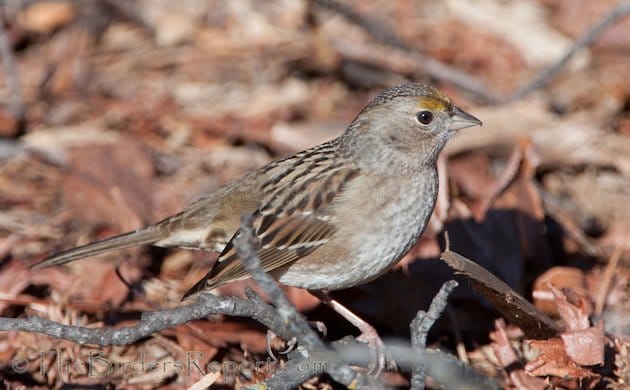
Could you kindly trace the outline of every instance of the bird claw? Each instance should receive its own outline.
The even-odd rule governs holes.
[[[285,355],[292,351],[295,347],[297,344],[297,338],[293,337],[289,340],[287,340],[287,348],[283,351],[279,351],[280,354]]]
[[[378,377],[384,370],[390,371],[397,370],[396,362],[387,354],[385,345],[374,328],[369,329],[363,329],[361,334],[356,340],[369,344],[368,345],[370,352],[371,363],[369,367],[368,374]]]
[[[278,361],[278,359],[273,352],[272,343],[277,336],[273,331],[267,329],[266,340],[266,344],[267,352],[273,361]],[[290,340],[286,341],[288,347],[283,351],[278,351],[278,354],[285,355],[292,351],[295,347],[297,343],[297,339],[293,336]]]
[[[272,331],[268,329],[266,335],[266,347],[268,355],[270,356],[273,361],[277,362],[278,360],[276,356],[275,356],[273,352],[272,345],[271,345],[274,338],[278,336]]]

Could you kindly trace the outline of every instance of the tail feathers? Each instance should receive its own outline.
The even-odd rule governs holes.
[[[163,238],[157,229],[149,227],[124,234],[107,239],[91,243],[59,252],[48,257],[41,262],[36,264],[31,267],[33,269],[40,269],[63,264],[87,257],[139,245],[153,244]]]
[[[207,282],[209,278],[207,274],[206,276],[200,280],[192,287],[187,291],[184,294],[181,299],[181,301],[184,301],[189,299],[195,296],[199,293],[207,288]]]

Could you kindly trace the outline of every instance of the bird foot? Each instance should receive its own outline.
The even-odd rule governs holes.
[[[357,339],[358,341],[367,343],[370,350],[371,363],[369,367],[368,374],[378,377],[384,370],[392,371],[397,369],[396,362],[387,354],[385,345],[375,329],[366,323],[367,326],[365,326],[360,329],[362,333]]]
[[[266,340],[266,344],[267,352],[273,361],[278,361],[278,359],[273,352],[272,343],[277,336],[273,331],[267,330]],[[277,351],[282,355],[286,355],[294,349],[297,344],[297,339],[294,337],[286,341],[286,349],[283,351]]]
[[[378,334],[375,328],[355,314],[339,302],[329,296],[327,292],[315,290],[309,290],[309,292],[318,298],[324,303],[330,307],[360,330],[361,334],[357,340],[368,344],[370,350],[371,360],[372,363],[368,373],[376,376],[380,375],[384,369],[391,370],[396,370],[396,362],[389,356],[387,356],[385,346]]]

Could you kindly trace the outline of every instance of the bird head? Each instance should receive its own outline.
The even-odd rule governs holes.
[[[448,97],[438,89],[420,83],[406,83],[380,93],[359,113],[343,137],[348,147],[355,150],[355,155],[360,155],[363,162],[383,166],[394,164],[405,168],[414,169],[423,164],[435,164],[438,155],[448,140],[457,130],[483,124],[479,119],[454,105]]]

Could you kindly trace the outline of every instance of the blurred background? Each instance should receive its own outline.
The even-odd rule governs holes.
[[[551,316],[558,316],[546,282],[578,293],[592,322],[602,319],[610,344],[604,365],[546,372],[548,381],[569,388],[629,383],[630,288],[630,20],[622,17],[540,84],[531,81],[555,63],[602,18],[622,2],[609,0],[420,0],[416,1],[244,0],[110,0],[54,1],[0,0],[0,313],[5,317],[36,315],[72,325],[129,326],[140,312],[175,306],[183,293],[209,270],[217,256],[195,251],[137,248],[50,269],[30,271],[26,268],[52,252],[141,227],[176,212],[191,201],[254,168],[339,135],[374,94],[407,80],[425,81],[442,89],[459,105],[483,120],[485,126],[462,131],[450,142],[439,163],[443,189],[430,228],[398,266],[377,281],[333,295],[389,337],[409,339],[409,323],[453,273],[439,258],[445,229],[450,235],[451,248],[491,271]],[[171,369],[153,373],[124,371],[95,379],[83,371],[55,367],[56,360],[81,361],[91,348],[37,334],[4,332],[0,338],[0,378],[9,386],[57,386],[63,383],[135,387],[190,386],[203,375],[183,375]],[[189,351],[203,351],[203,362],[265,360],[265,328],[250,320],[216,316],[167,330],[129,346],[99,349],[112,360],[178,361]],[[509,387],[515,383],[495,356],[497,311],[459,279],[462,286],[452,295],[450,308],[431,334],[431,344],[453,352]],[[357,331],[303,290],[285,289],[295,304],[310,320],[325,321],[330,341]],[[217,383],[228,389],[269,377],[268,371],[222,377]],[[407,373],[387,373],[383,380],[391,387],[408,387]],[[216,294],[241,295],[248,281],[221,287]],[[304,384],[304,388],[331,388],[330,378],[321,377]],[[25,357],[28,367],[17,373],[9,363],[17,357]],[[524,341],[517,329],[511,329],[514,344]],[[40,359],[43,350],[56,350],[58,354]],[[523,351],[522,364],[532,358]]]

